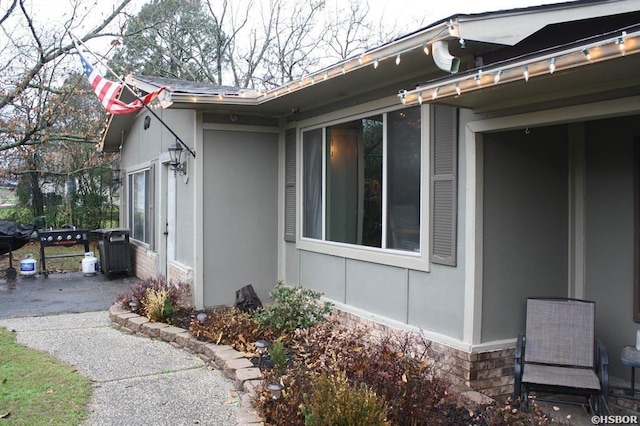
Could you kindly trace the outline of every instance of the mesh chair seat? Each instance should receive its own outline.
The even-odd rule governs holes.
[[[522,378],[522,382],[526,384],[551,385],[583,389],[590,389],[599,391],[601,389],[600,380],[593,369],[577,368],[564,367],[533,364],[526,364],[524,370]]]

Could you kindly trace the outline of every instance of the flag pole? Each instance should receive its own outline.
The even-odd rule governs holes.
[[[75,41],[79,42],[83,47],[97,59],[99,63],[107,69],[122,85],[128,89],[131,94],[158,120],[192,156],[193,158],[197,157],[195,151],[185,144],[181,139],[156,113],[149,105],[145,103],[141,97],[117,74],[97,55],[90,50],[83,41],[68,32],[69,35],[76,46],[76,50],[80,51]]]

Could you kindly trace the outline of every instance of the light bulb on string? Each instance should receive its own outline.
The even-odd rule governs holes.
[[[499,70],[494,77],[494,84],[495,84],[499,83],[500,79],[503,72],[502,70]]]
[[[455,90],[458,96],[460,96],[461,95],[461,91],[460,84],[457,82],[455,85]]]
[[[427,44],[425,42],[423,45],[423,50],[425,54],[425,55],[429,55],[429,48]]]
[[[525,65],[524,67],[523,76],[526,82],[528,82],[529,78],[529,70],[528,65]]]
[[[401,61],[401,56],[399,53],[396,57],[395,63],[397,64],[395,65],[399,65]]]
[[[616,42],[623,56],[626,54],[625,39],[627,34],[626,31],[623,31],[621,37],[618,38]]]
[[[553,59],[552,57],[549,66],[549,70],[550,74],[553,74],[556,69],[556,58],[554,57]]]

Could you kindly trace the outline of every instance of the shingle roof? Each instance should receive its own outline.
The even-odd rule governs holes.
[[[215,95],[223,92],[228,94],[239,93],[244,90],[237,87],[218,85],[207,83],[183,80],[152,76],[140,75],[135,75],[134,78],[148,84],[159,87],[167,87],[171,92],[176,93],[196,94]]]

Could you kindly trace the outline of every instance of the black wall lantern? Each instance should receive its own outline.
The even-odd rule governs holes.
[[[122,182],[121,173],[121,169],[120,169],[118,164],[114,163],[111,168],[112,182],[116,185],[120,185]]]
[[[174,143],[168,148],[170,159],[170,163],[169,163],[171,170],[173,170],[175,174],[185,175],[187,172],[187,164],[186,160],[182,161],[183,148],[179,141],[176,139]]]

